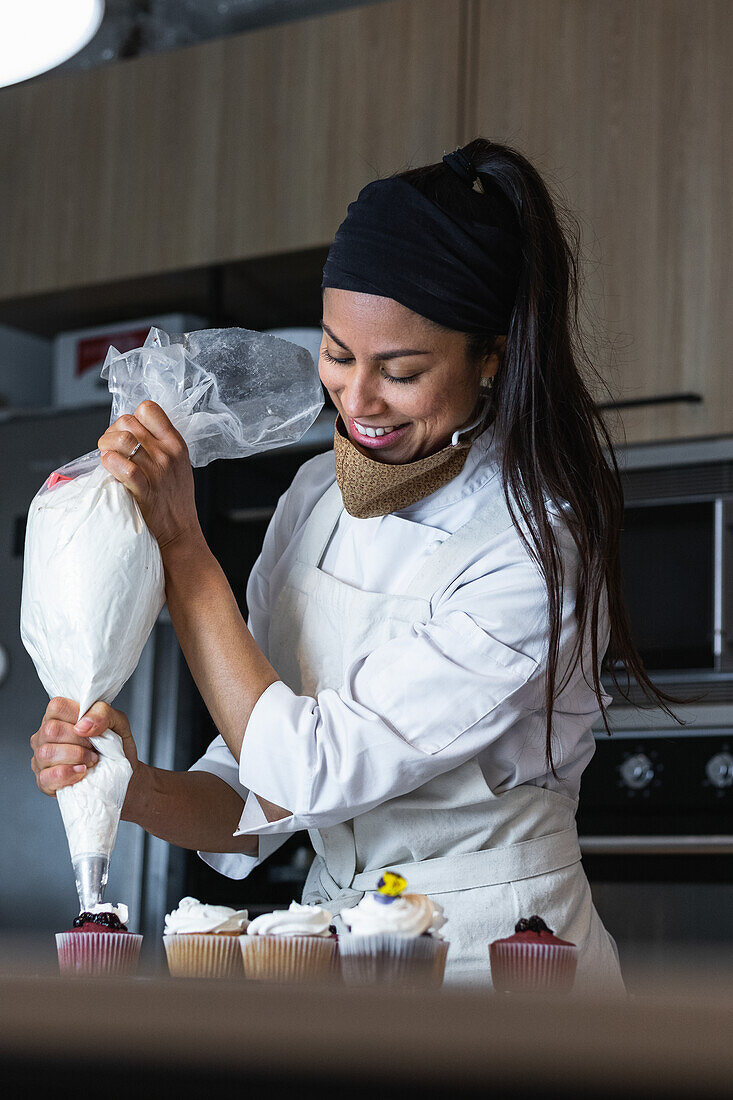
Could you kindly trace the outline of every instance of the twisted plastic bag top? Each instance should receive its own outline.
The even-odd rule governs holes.
[[[297,441],[315,420],[324,402],[322,389],[311,354],[303,348],[270,335],[241,328],[209,329],[172,335],[152,327],[143,347],[122,353],[110,347],[102,371],[113,397],[111,422],[126,413],[132,413],[143,400],[153,400],[161,406],[186,441],[193,467],[201,467],[216,459],[243,457]]]

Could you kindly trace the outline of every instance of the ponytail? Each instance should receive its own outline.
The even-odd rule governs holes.
[[[494,379],[487,416],[503,443],[502,471],[508,507],[520,537],[544,578],[548,595],[549,643],[545,691],[547,765],[555,776],[551,738],[553,705],[580,660],[589,626],[592,657],[592,686],[599,703],[606,732],[610,734],[599,674],[598,633],[601,601],[606,598],[611,632],[604,661],[620,696],[629,702],[630,675],[636,680],[646,698],[684,726],[667,704],[693,701],[671,697],[650,681],[633,640],[621,585],[620,542],[624,511],[623,490],[611,438],[578,367],[579,362],[609,392],[585,350],[579,326],[579,230],[577,220],[555,199],[532,164],[512,147],[477,138],[462,148],[479,176],[472,188],[442,162],[398,174],[449,213],[477,220],[488,218],[499,194],[512,205],[521,233],[523,266],[503,357]],[[579,555],[575,609],[577,635],[563,682],[556,688],[562,619],[563,569],[557,538],[546,509],[547,499],[563,513]],[[492,353],[499,333],[466,335],[470,356],[483,357]],[[626,688],[619,685],[617,669],[626,670]],[[529,542],[521,524],[529,529]]]

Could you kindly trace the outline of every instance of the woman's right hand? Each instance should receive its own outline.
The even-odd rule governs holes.
[[[32,735],[30,742],[33,752],[31,764],[39,790],[54,798],[58,789],[79,782],[97,762],[99,757],[89,739],[111,729],[121,737],[125,754],[134,771],[138,765],[137,751],[127,718],[123,712],[115,710],[104,702],[95,702],[79,722],[79,708],[76,702],[58,696],[49,702],[40,728]]]

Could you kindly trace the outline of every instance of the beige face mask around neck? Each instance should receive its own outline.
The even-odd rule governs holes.
[[[454,439],[460,435],[465,437],[422,459],[400,464],[383,463],[361,453],[349,437],[339,414],[336,420],[334,431],[334,446],[337,480],[346,510],[355,518],[371,518],[388,514],[401,510],[433,493],[458,475],[465,464],[472,443],[486,425],[484,416],[467,428],[454,434]]]

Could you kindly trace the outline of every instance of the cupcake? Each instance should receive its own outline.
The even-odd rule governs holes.
[[[56,934],[59,969],[64,976],[128,976],[136,971],[143,936],[128,932],[127,926],[128,910],[125,904],[112,905],[101,903],[75,917],[72,929]]]
[[[288,909],[260,915],[249,924],[246,936],[242,937],[240,943],[245,973],[248,979],[276,981],[316,981],[338,977],[338,941],[331,923],[333,915],[327,910],[315,905],[303,905],[293,901]]]
[[[170,973],[173,977],[197,977],[224,978],[242,976],[242,966],[239,942],[248,925],[248,912],[219,905],[207,905],[192,897],[185,897],[180,902],[178,908],[166,915],[163,939]]]
[[[576,944],[558,938],[539,916],[518,920],[512,936],[492,942],[489,946],[492,983],[497,992],[514,992],[567,993],[572,989],[577,963]]]
[[[377,892],[367,893],[358,905],[342,912],[341,916],[350,931],[338,939],[343,980],[349,984],[379,983],[396,984],[409,988],[439,988],[442,984],[449,944],[443,939],[439,931],[447,921],[440,906],[425,895],[404,893],[406,882],[402,877],[389,872],[379,880]]]

